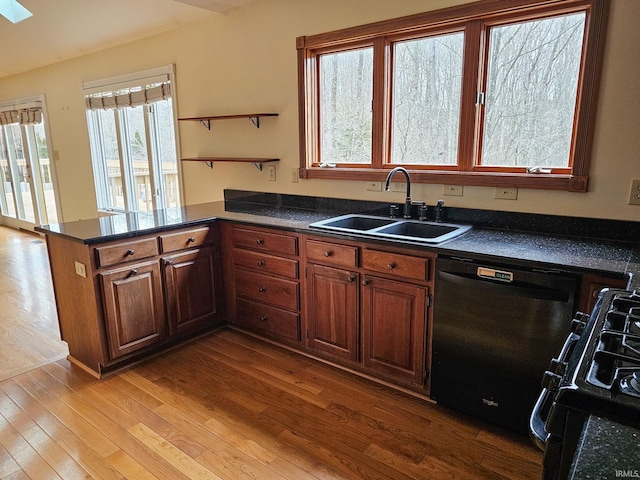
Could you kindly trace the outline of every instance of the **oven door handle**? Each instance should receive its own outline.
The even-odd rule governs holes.
[[[529,420],[529,429],[530,437],[535,445],[540,449],[544,451],[549,434],[546,430],[545,422],[542,418],[542,409],[547,403],[550,392],[545,387],[542,391],[535,404]]]
[[[546,429],[546,419],[542,419],[542,409],[549,407],[548,402],[553,402],[553,396],[555,392],[544,387],[536,402],[532,411],[529,421],[529,428],[530,436],[534,444],[544,451],[549,434]],[[573,348],[580,338],[580,336],[572,332],[565,341],[558,358],[560,362],[566,362],[573,351]]]

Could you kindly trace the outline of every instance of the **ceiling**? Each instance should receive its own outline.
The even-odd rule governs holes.
[[[21,4],[33,13],[32,17],[15,24],[0,16],[0,78],[16,74],[118,45],[177,28],[202,19],[207,16],[221,15],[251,3],[256,0],[20,0]]]

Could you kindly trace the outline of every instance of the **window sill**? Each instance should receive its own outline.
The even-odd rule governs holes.
[[[413,183],[421,183],[494,187],[553,190],[558,190],[583,193],[587,191],[588,176],[576,176],[568,174],[537,174],[481,172],[426,171],[409,170]],[[346,168],[301,168],[299,174],[300,178],[307,179],[315,178],[320,179],[370,181],[385,181],[389,171],[388,169],[361,168],[356,169]]]

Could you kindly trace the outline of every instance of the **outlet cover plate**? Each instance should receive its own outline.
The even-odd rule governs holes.
[[[517,199],[518,189],[516,188],[512,188],[496,187],[495,192],[495,199],[502,199],[515,200]]]
[[[381,182],[371,181],[373,182],[368,182],[367,185],[366,190],[369,191],[382,191],[382,182]]]
[[[463,196],[463,186],[455,185],[445,185],[443,194],[447,196]]]

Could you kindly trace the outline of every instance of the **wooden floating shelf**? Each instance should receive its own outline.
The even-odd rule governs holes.
[[[269,117],[278,116],[278,113],[249,113],[247,114],[221,115],[217,116],[206,116],[190,117],[178,118],[179,121],[198,121],[204,125],[207,129],[211,130],[211,120],[226,120],[233,119],[248,118],[258,129],[260,126],[260,117]]]
[[[203,162],[213,169],[213,162],[225,162],[246,163],[250,163],[254,165],[258,170],[262,171],[262,164],[265,163],[276,162],[280,160],[276,158],[252,158],[230,157],[197,157],[193,158],[182,158],[181,161],[196,161]]]

